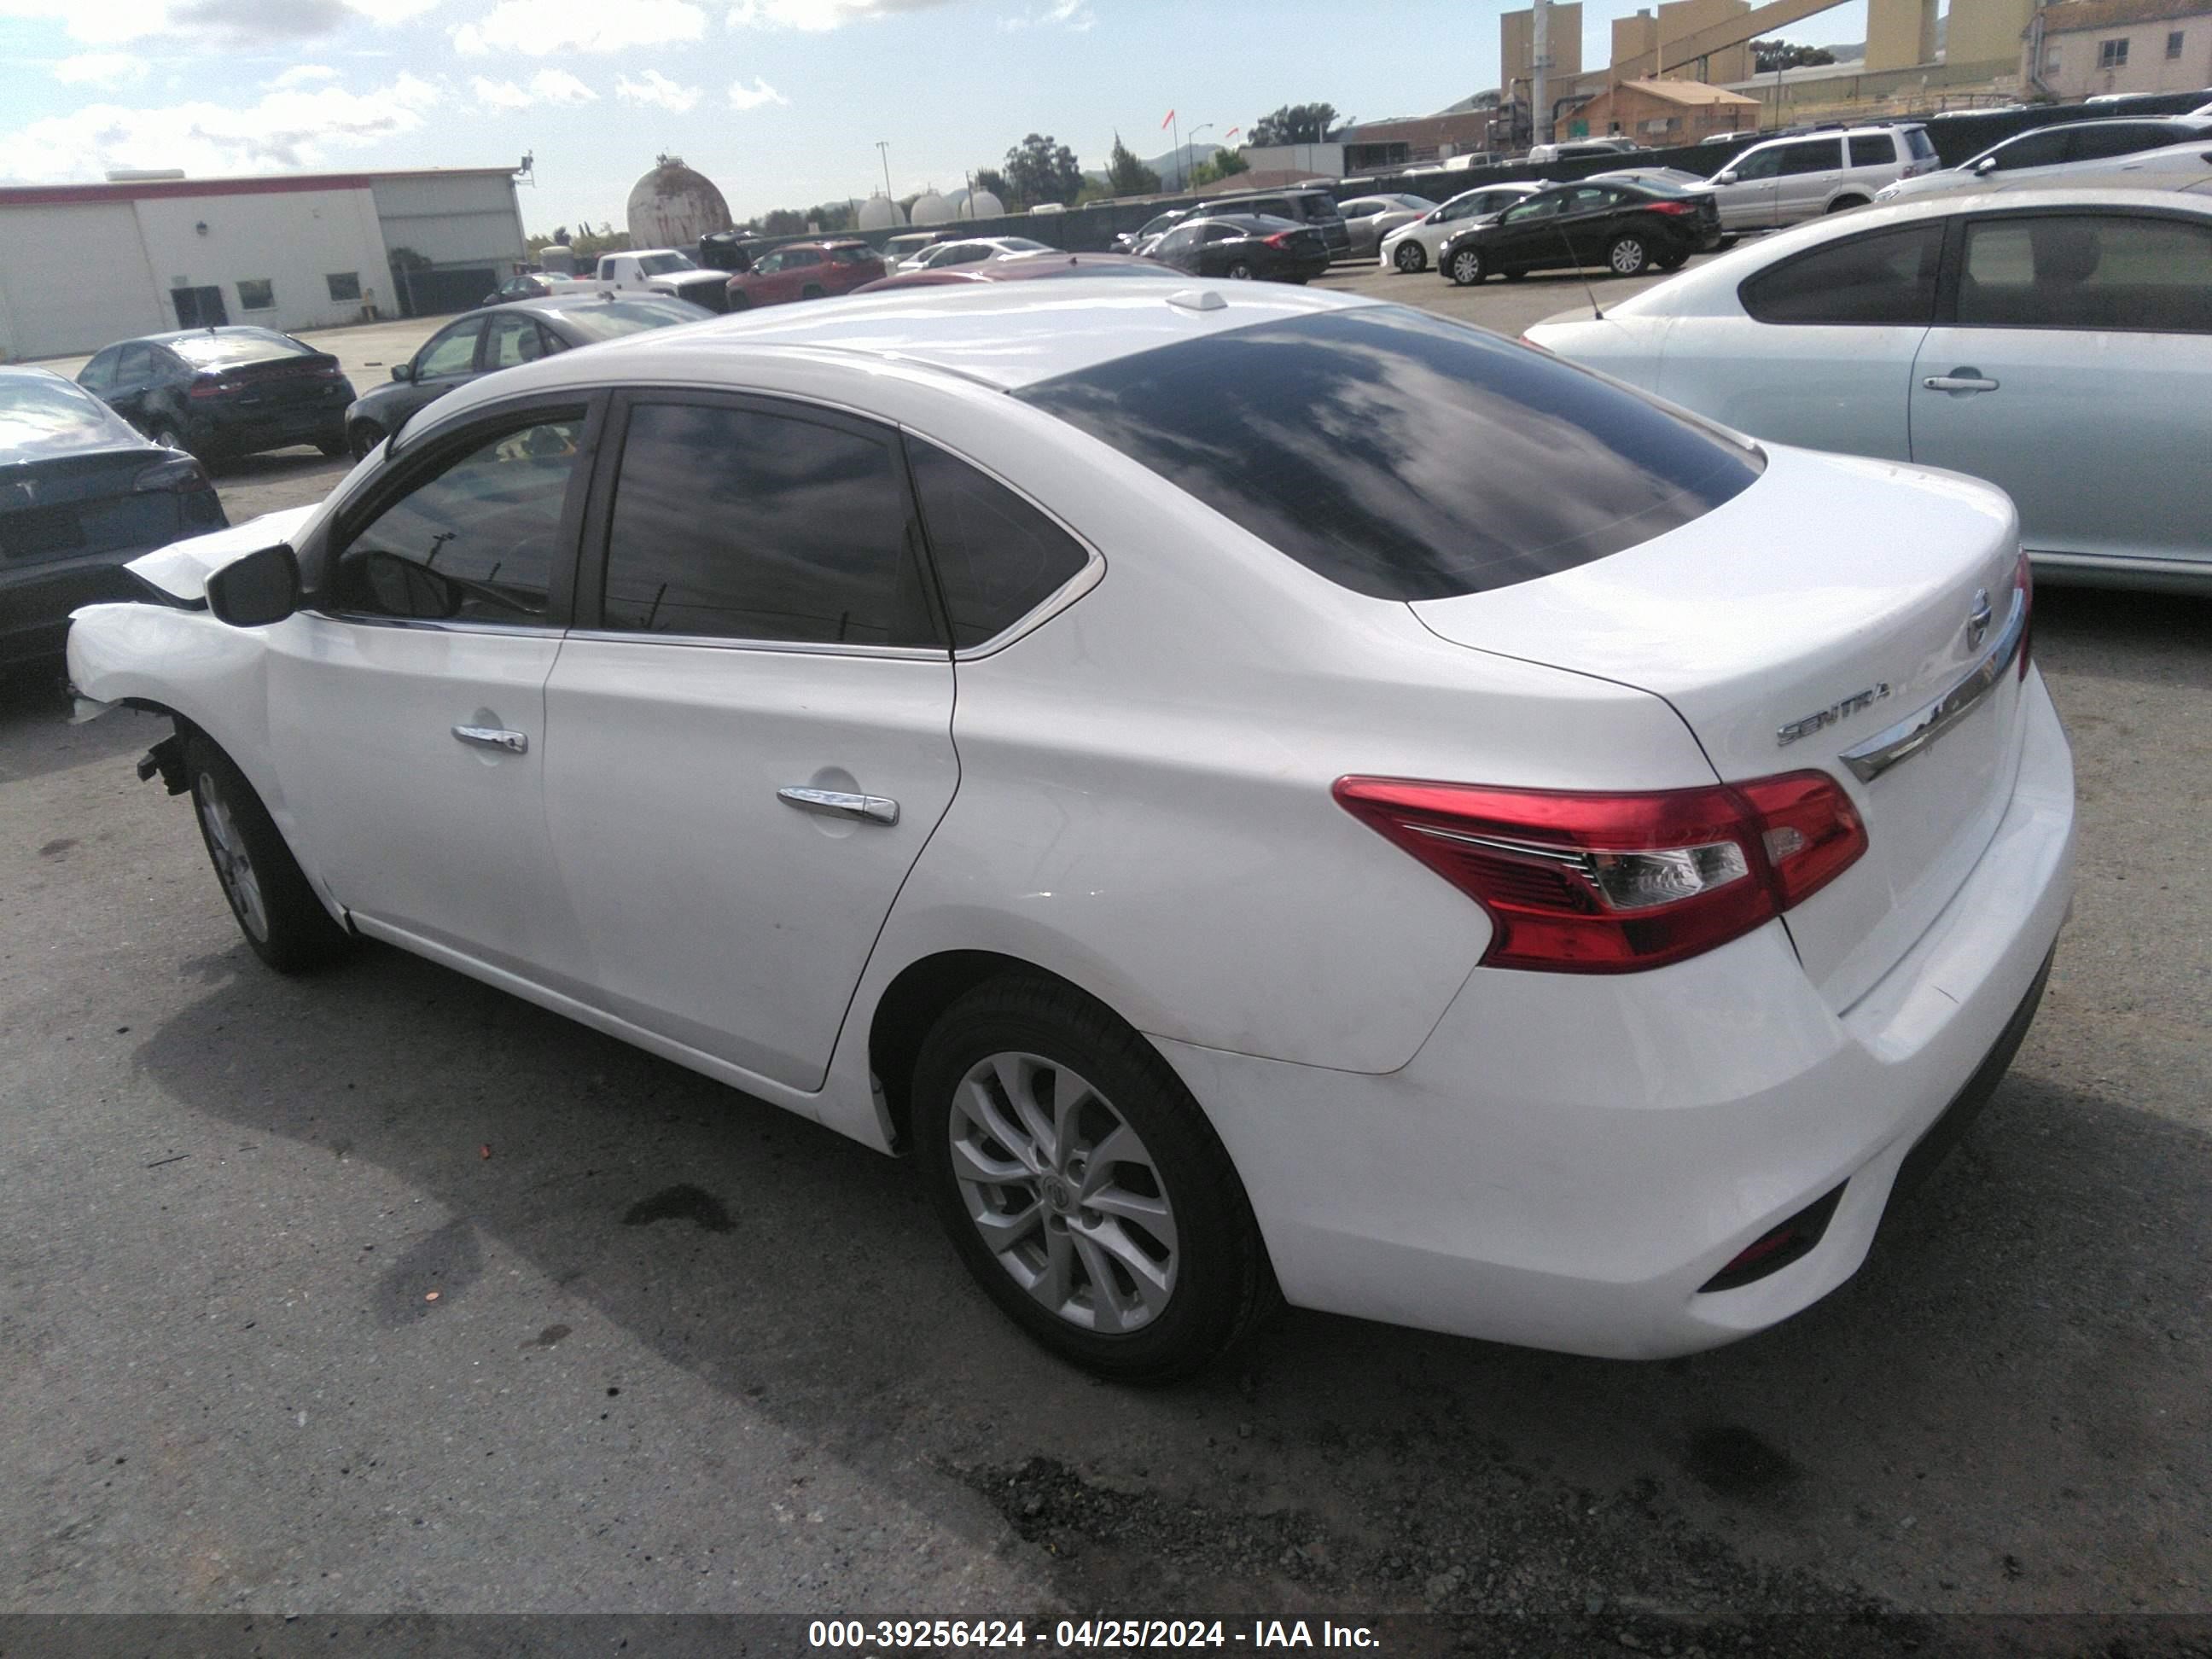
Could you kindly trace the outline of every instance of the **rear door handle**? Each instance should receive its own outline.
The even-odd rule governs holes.
[[[793,786],[780,788],[777,793],[781,800],[804,811],[890,826],[899,822],[899,805],[895,799],[854,793]]]
[[[455,725],[451,728],[453,736],[464,743],[501,750],[519,755],[527,753],[528,739],[525,733],[507,729],[466,725]]]
[[[1948,392],[1976,392],[1999,390],[2000,381],[1982,376],[1978,369],[1961,367],[1949,374],[1927,377],[1922,382],[1926,389]]]

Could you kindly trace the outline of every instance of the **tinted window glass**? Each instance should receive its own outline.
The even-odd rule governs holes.
[[[1849,140],[1850,162],[1853,167],[1877,167],[1893,165],[1896,159],[1893,140],[1886,134],[1853,136]]]
[[[221,334],[198,333],[169,337],[164,343],[198,368],[213,368],[293,356],[313,355],[313,349],[301,342],[272,331],[256,328],[228,329]]]
[[[1994,158],[1998,171],[2057,164],[2065,159],[2069,141],[2069,136],[2061,127],[2027,133],[1985,154]],[[1982,157],[1966,164],[1970,171],[1977,166]]]
[[[117,375],[118,385],[128,387],[143,384],[152,375],[154,363],[153,354],[149,347],[141,342],[125,345],[119,357]]]
[[[512,367],[536,360],[545,355],[542,336],[535,319],[525,315],[507,314],[491,319],[486,342],[485,363],[487,370]]]
[[[416,378],[419,380],[465,374],[472,371],[477,337],[484,325],[482,318],[473,318],[456,325],[428,343],[416,361]]]
[[[610,629],[765,641],[893,645],[937,644],[908,544],[908,511],[890,443],[811,421],[743,409],[682,404],[641,404],[631,412],[613,506],[605,589],[605,623]]]
[[[950,618],[954,645],[965,647],[990,639],[1029,613],[1084,568],[1088,556],[1084,549],[1036,508],[974,468],[924,441],[908,440],[908,453],[924,526]]]
[[[28,460],[44,453],[140,441],[105,404],[73,383],[41,373],[0,373],[0,465]]]
[[[349,539],[339,560],[334,609],[383,616],[529,623],[544,618],[566,492],[584,422],[579,412],[508,431],[470,450],[381,512]]]
[[[1039,384],[1018,394],[1127,454],[1310,568],[1361,593],[1398,601],[1445,597],[1507,586],[1598,559],[1695,519],[1747,488],[1762,466],[1759,456],[1627,391],[1476,330],[1392,305],[1264,324],[1162,347]]]
[[[1904,135],[1909,153],[1917,160],[1934,159],[1936,152],[1924,129],[1912,128],[1905,130]]]
[[[1851,239],[1795,258],[1745,281],[1739,293],[1747,312],[1760,323],[1782,324],[1927,325],[1932,319],[1942,232],[1940,223]]]
[[[1733,171],[1740,181],[1773,179],[1779,171],[1781,152],[1779,149],[1767,149],[1752,151],[1731,162],[1724,171]]]
[[[1842,151],[1839,139],[1830,138],[1789,144],[1779,148],[1778,171],[1783,177],[1836,170],[1840,165]]]
[[[2095,160],[2129,155],[2169,142],[2183,142],[2179,138],[2169,141],[2165,129],[2150,124],[2127,123],[2108,125],[2096,123],[2078,125],[2072,132],[2068,154],[2070,160]]]
[[[640,296],[618,298],[551,313],[567,327],[587,342],[618,337],[627,334],[699,320],[711,313],[688,302],[670,298],[654,299]]]
[[[2212,227],[2160,218],[2082,215],[1970,222],[1957,311],[1960,326],[2008,326],[2212,333]]]
[[[121,355],[119,349],[112,347],[99,353],[88,362],[76,377],[79,384],[87,389],[96,392],[105,391],[113,384],[117,364]]]

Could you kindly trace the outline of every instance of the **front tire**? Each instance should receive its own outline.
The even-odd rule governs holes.
[[[1607,265],[1615,276],[1627,277],[1642,274],[1650,261],[1649,247],[1642,236],[1626,234],[1615,239],[1607,251]]]
[[[1427,267],[1427,257],[1425,250],[1419,242],[1409,240],[1400,245],[1394,256],[1394,262],[1396,270],[1405,274],[1418,274]]]
[[[352,937],[324,908],[258,795],[228,757],[203,735],[195,733],[186,740],[185,757],[196,817],[220,884],[248,944],[267,965],[281,972],[297,972],[331,961],[351,947]]]
[[[1448,276],[1455,285],[1469,286],[1481,283],[1489,274],[1479,250],[1462,249],[1452,253],[1449,258]]]
[[[802,289],[799,297],[802,301],[818,300],[825,296],[825,290],[818,285],[810,284]]]
[[[954,1003],[925,1039],[914,1076],[912,1128],[925,1187],[960,1256],[994,1303],[1043,1346],[1103,1377],[1133,1383],[1165,1382],[1200,1370],[1245,1338],[1280,1302],[1243,1184],[1195,1102],[1157,1050],[1106,1009],[1070,986],[1011,975],[985,982]]]
[[[386,435],[384,428],[375,422],[365,419],[355,422],[349,430],[348,440],[350,453],[356,461],[365,458]]]

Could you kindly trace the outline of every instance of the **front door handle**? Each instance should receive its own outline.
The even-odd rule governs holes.
[[[794,786],[779,788],[778,799],[804,811],[890,826],[899,822],[899,805],[895,799],[854,793]]]
[[[1978,368],[1962,367],[1954,370],[1950,374],[1926,377],[1922,383],[1926,389],[1948,392],[1977,392],[1998,390],[2001,383],[1996,380],[1982,376]]]
[[[528,741],[526,733],[507,729],[468,725],[455,725],[451,728],[453,736],[464,743],[501,750],[519,755],[527,753]]]

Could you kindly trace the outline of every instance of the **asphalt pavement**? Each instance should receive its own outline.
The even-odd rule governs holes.
[[[20,1611],[782,1610],[981,1614],[1073,1606],[1164,1616],[1188,1608],[1561,1615],[1595,1640],[1688,1641],[1681,1624],[1736,1613],[2163,1613],[2212,1611],[2212,897],[2193,872],[2212,779],[2212,604],[2045,588],[2034,644],[2075,746],[2081,815],[2080,893],[2042,1013],[1991,1107],[1849,1285],[1796,1321],[1732,1348],[1656,1365],[1583,1360],[1291,1313],[1231,1370],[1163,1393],[1108,1388],[1044,1358],[972,1289],[902,1165],[451,972],[380,946],[309,979],[267,973],[239,939],[182,802],[134,779],[131,763],[167,726],[126,711],[82,726],[35,679],[0,694],[0,1607]],[[1575,278],[1454,291],[1437,278],[1338,276],[1513,332],[1580,296]],[[217,477],[234,516],[319,495],[344,467],[297,455],[239,464]],[[1775,1626],[1755,1638],[1770,1650],[1882,1651],[1896,1627]],[[1908,1627],[1933,1652],[1952,1626]]]

